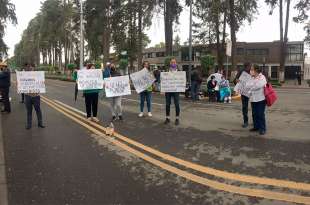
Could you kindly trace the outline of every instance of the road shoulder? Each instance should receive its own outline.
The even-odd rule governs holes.
[[[2,122],[2,116],[0,113],[0,204],[2,205],[6,205],[8,204],[7,187],[6,179],[5,164],[4,152],[3,139]]]

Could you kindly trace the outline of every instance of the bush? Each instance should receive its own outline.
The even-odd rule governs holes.
[[[201,57],[201,64],[204,77],[205,75],[206,77],[209,73],[209,71],[213,66],[214,68],[215,61],[215,57],[210,55],[205,55]]]

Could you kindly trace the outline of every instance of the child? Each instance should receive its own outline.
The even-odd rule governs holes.
[[[228,79],[227,81],[223,75],[221,78],[221,81],[219,85],[220,87],[220,101],[226,103],[231,103],[231,91],[229,83]]]

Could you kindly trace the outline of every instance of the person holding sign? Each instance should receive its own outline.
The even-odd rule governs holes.
[[[166,117],[165,124],[169,124],[170,122],[170,109],[172,97],[174,99],[175,109],[176,114],[175,125],[179,125],[180,123],[179,119],[180,113],[179,93],[180,92],[167,92],[165,93],[166,107]],[[172,58],[170,62],[170,65],[169,72],[177,72],[178,70],[178,68],[177,63],[175,58]]]
[[[98,107],[98,99],[99,93],[101,89],[83,89],[83,93],[85,98],[85,105],[86,109],[87,117],[88,120],[93,121],[98,123],[100,121],[97,117]],[[73,75],[73,79],[79,83],[78,74],[80,72],[74,72]],[[90,70],[95,69],[95,66],[91,65],[87,65],[87,70]],[[87,79],[86,78],[85,84],[87,83]],[[85,72],[85,70],[80,70],[83,72]],[[102,79],[102,76],[101,77]]]
[[[38,127],[41,128],[45,128],[45,126],[43,124],[43,120],[42,113],[40,105],[41,104],[40,99],[40,92],[35,92],[30,90],[28,91],[23,91],[25,95],[25,104],[27,112],[27,121],[26,128],[27,130],[31,129],[32,125],[32,112],[33,108],[35,109],[37,117],[38,123]],[[26,71],[21,71],[23,72],[27,72],[34,71],[34,65],[27,64]],[[41,87],[40,85],[40,89],[41,91]],[[18,79],[19,81],[19,78],[17,78]],[[18,81],[16,82],[19,83]]]
[[[143,117],[144,113],[144,107],[145,101],[147,102],[148,116],[151,117],[152,117],[151,108],[152,91],[152,85],[150,85],[147,89],[143,91],[139,94],[140,96],[140,112],[139,117]],[[143,69],[147,69],[148,73],[150,71],[149,64],[148,60],[143,63]]]
[[[247,93],[241,92],[242,107],[243,121],[244,122],[242,126],[243,128],[247,128],[248,126],[248,110],[249,98]],[[246,83],[241,81],[243,80],[241,79],[240,78],[243,72],[245,72],[244,75],[248,74],[249,75],[252,64],[248,62],[244,64],[244,68],[238,73],[234,81],[234,83],[235,85],[241,83]]]
[[[120,96],[113,96],[115,97],[110,97],[110,101],[112,116],[112,121],[113,121],[117,120],[117,116],[120,121],[124,120],[123,119],[122,112],[122,97]],[[121,76],[121,74],[117,71],[115,66],[114,64],[110,64],[109,67],[109,71],[110,72],[106,72],[105,76],[104,74],[104,78],[111,78]],[[110,75],[108,76],[107,77],[107,73]],[[107,92],[107,88],[106,89],[106,94]],[[128,87],[129,91],[131,90]],[[105,85],[107,86],[107,84]]]

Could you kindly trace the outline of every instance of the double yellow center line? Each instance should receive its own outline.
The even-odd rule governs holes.
[[[135,141],[118,133],[114,133],[114,138],[107,136],[108,129],[96,123],[89,121],[82,116],[63,104],[58,103],[42,96],[42,101],[69,118],[95,134],[104,138],[115,145],[160,168],[194,182],[219,190],[242,195],[282,201],[306,204],[310,204],[310,197],[293,194],[261,189],[238,187],[240,186],[231,185],[213,180],[194,174],[189,171],[185,171],[173,165],[174,164],[178,164],[185,168],[189,168],[198,172],[225,179],[233,180],[233,181],[246,183],[263,185],[303,191],[310,192],[310,184],[296,182],[290,181],[258,177],[254,176],[237,174],[218,170],[186,161],[164,153]],[[164,162],[146,154],[151,154],[162,159],[168,162]]]

